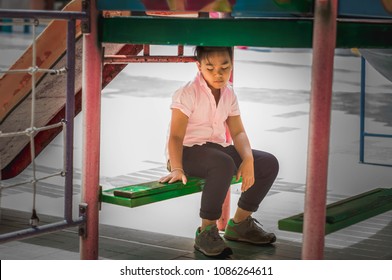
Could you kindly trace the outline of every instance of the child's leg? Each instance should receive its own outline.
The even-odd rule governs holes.
[[[238,203],[238,207],[246,211],[255,212],[264,198],[267,194],[276,178],[279,170],[279,165],[278,161],[275,156],[269,153],[261,151],[252,150],[254,159],[254,170],[255,182],[253,186],[245,192],[242,193]]]
[[[279,165],[278,161],[275,156],[269,153],[261,151],[256,150],[252,150],[253,155],[254,159],[254,170],[255,182],[253,186],[245,192],[242,193],[238,203],[238,206],[245,211],[236,212],[237,218],[244,216],[246,211],[250,213],[254,212],[258,209],[259,205],[266,195],[271,187],[276,178],[279,169]],[[232,157],[238,169],[242,161],[238,153],[232,145],[228,147],[224,148],[225,152]]]
[[[239,223],[243,221],[249,217],[254,212],[248,211],[247,211],[239,207],[237,208],[232,220],[236,223]]]
[[[205,179],[205,184],[203,189],[201,201],[200,216],[203,220],[204,226],[215,222],[221,216],[223,203],[230,185],[232,177],[235,173],[236,167],[232,158],[222,150],[221,146],[216,144],[208,143],[202,146],[184,147],[183,158],[183,167],[187,175],[200,177]]]
[[[277,175],[279,167],[277,159],[272,155],[268,153],[254,150],[252,150],[254,159],[254,169],[255,181],[254,185],[245,192],[242,193],[238,203],[238,207],[233,218],[228,223],[226,227],[224,237],[229,240],[246,242],[258,245],[265,244],[270,244],[275,242],[276,238],[275,234],[264,231],[258,221],[251,217],[251,214],[258,209],[259,205],[270,189]],[[228,149],[233,156],[238,167],[241,163],[241,159],[235,149],[229,147]]]

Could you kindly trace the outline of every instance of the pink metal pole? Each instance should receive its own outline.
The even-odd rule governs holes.
[[[98,12],[96,8],[96,1],[88,1],[91,3],[90,10],[91,19],[90,34],[83,34],[83,95],[82,99],[83,121],[83,155],[82,178],[82,202],[87,203],[86,220],[86,236],[80,238],[80,259],[98,259],[98,227],[99,221],[98,217],[99,211],[99,173],[100,151],[100,117],[101,97],[102,51],[101,46],[98,40]]]
[[[306,189],[304,221],[302,259],[323,259],[324,249],[326,203],[330,130],[331,105],[332,95],[334,52],[336,41],[336,23],[338,0],[315,0],[315,13],[313,33],[313,58],[310,112],[307,177],[307,185]]]
[[[222,206],[222,212],[221,216],[218,220],[217,222],[217,226],[219,230],[225,230],[227,224],[230,218],[230,211],[231,197],[230,188],[226,195],[224,202]],[[224,18],[229,16],[227,14],[217,13],[210,13],[210,17],[213,18]],[[232,139],[229,131],[227,127],[226,130],[226,142],[231,144],[232,140]],[[233,66],[233,70],[231,74],[230,81],[232,84],[233,82],[233,78],[234,64]]]
[[[230,208],[231,200],[231,195],[230,188],[226,195],[224,202],[222,206],[222,212],[221,216],[217,222],[217,226],[219,230],[225,230],[227,224],[230,218],[230,212],[231,206]],[[232,139],[227,126],[226,128],[226,143],[231,143],[232,141]],[[233,71],[232,71],[230,79],[230,82],[233,83]]]

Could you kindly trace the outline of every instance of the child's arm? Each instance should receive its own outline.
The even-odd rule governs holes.
[[[160,179],[161,184],[165,182],[172,183],[181,180],[186,185],[187,179],[184,172],[182,163],[183,147],[183,142],[185,135],[186,129],[188,122],[188,117],[178,109],[172,109],[172,113],[170,131],[168,145],[169,156],[170,162],[171,170],[170,174]]]
[[[227,121],[228,127],[236,149],[240,156],[241,156],[242,162],[237,172],[237,181],[242,176],[242,183],[241,190],[244,191],[248,190],[254,183],[254,161],[252,152],[249,140],[246,133],[240,116],[234,116],[228,117]]]

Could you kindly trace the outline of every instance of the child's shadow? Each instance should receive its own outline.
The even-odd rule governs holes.
[[[260,246],[239,242],[229,242],[230,247],[227,247],[220,255],[214,256],[206,256],[199,251],[195,250],[195,259],[232,259],[230,260],[239,259],[257,259],[260,257],[269,257],[273,256],[276,251],[276,245],[272,244],[258,245]]]
[[[227,259],[232,259],[233,251],[231,248],[228,247],[224,249],[224,250],[221,254],[214,256],[207,256],[200,252],[196,250],[195,251],[195,259],[201,260],[206,259],[220,259],[218,260]]]

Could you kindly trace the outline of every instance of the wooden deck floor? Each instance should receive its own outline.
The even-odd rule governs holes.
[[[99,244],[99,258],[114,260],[196,260],[209,259],[193,249],[193,239],[182,237],[110,226],[100,225]],[[324,259],[338,260],[343,259],[363,259],[367,260],[382,259],[392,260],[392,230],[391,211],[351,227],[327,236]],[[44,260],[48,259],[67,260],[76,260],[80,258],[79,251],[79,239],[76,227],[65,230],[28,239],[0,244],[0,260]],[[264,246],[254,246],[242,243],[228,242],[234,253],[230,258],[240,260],[244,259],[253,260],[280,260],[301,259],[301,234],[282,232],[277,232],[278,240],[274,245]],[[25,228],[31,214],[2,209],[1,228],[0,232],[2,233]],[[365,234],[373,227],[378,226],[383,223],[383,228],[375,234],[369,236]],[[40,215],[41,223],[49,223],[59,219]]]

